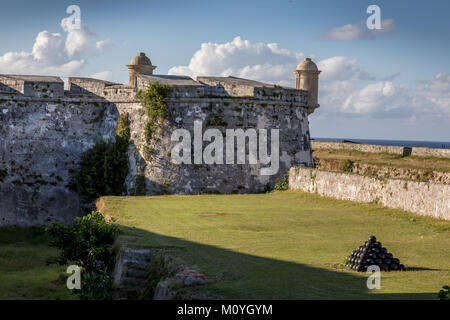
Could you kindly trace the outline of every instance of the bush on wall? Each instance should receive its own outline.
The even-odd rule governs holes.
[[[72,179],[71,188],[77,191],[84,202],[90,203],[100,196],[111,195],[121,195],[125,190],[124,182],[128,172],[128,158],[127,153],[130,137],[129,120],[128,115],[120,115],[118,122],[115,142],[108,142],[100,141],[82,156],[79,167]]]

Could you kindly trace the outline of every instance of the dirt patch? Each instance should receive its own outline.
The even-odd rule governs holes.
[[[216,212],[201,212],[203,213],[199,213],[199,215],[204,216],[236,216],[237,214],[232,213]]]

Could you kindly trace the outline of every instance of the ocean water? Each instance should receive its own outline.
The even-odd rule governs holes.
[[[419,141],[397,140],[389,140],[367,139],[354,139],[332,138],[318,138],[314,137],[313,140],[324,141],[338,142],[342,142],[343,140],[350,141],[358,143],[366,144],[379,145],[394,146],[417,147],[437,148],[442,149],[450,149],[450,142],[436,141]]]

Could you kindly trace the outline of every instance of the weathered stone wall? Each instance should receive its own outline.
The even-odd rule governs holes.
[[[425,148],[413,147],[411,152],[410,147],[393,146],[371,145],[367,144],[334,142],[311,140],[312,149],[336,149],[355,150],[363,152],[381,153],[382,152],[405,155],[405,153],[417,156],[426,156],[441,157],[450,158],[450,149]]]
[[[424,169],[404,167],[399,167],[384,165],[371,164],[360,161],[354,161],[350,171],[349,172],[368,176],[399,179],[417,181],[422,182],[427,181],[445,184],[450,184],[450,172],[446,172],[429,169]],[[318,169],[328,171],[338,171],[342,172],[342,167],[345,162],[345,159],[315,159],[315,167]]]
[[[391,208],[395,208],[441,219],[450,220],[450,186],[446,185],[429,182],[422,182],[408,181],[397,179],[389,179],[370,177],[352,174],[332,172],[306,168],[292,167],[289,173],[289,188],[292,190],[300,190],[338,199],[348,200],[366,203],[378,203]]]
[[[130,150],[130,173],[127,181],[128,191],[132,194],[136,187],[135,182],[138,175],[145,173],[147,194],[177,193],[194,194],[205,192],[210,193],[241,193],[262,192],[269,186],[273,186],[276,180],[286,174],[291,166],[298,165],[312,166],[312,160],[309,139],[309,127],[306,108],[296,107],[288,103],[265,101],[257,101],[249,99],[204,99],[170,99],[168,103],[170,119],[163,124],[164,129],[158,136],[155,142],[148,145],[144,137],[144,129],[147,118],[141,104],[137,102],[116,102],[117,107],[122,114],[128,113],[131,121],[131,137],[133,144]],[[203,121],[203,132],[209,128],[216,128],[220,130],[225,138],[225,129],[272,129],[279,128],[280,146],[280,168],[277,174],[270,176],[260,176],[260,168],[267,166],[249,164],[247,159],[245,164],[215,164],[211,165],[201,164],[173,164],[171,160],[171,151],[177,142],[171,142],[171,133],[178,128],[183,128],[191,131],[192,141],[194,137],[193,130],[195,120]],[[151,154],[150,158],[146,157],[145,150],[146,146],[150,148]],[[210,142],[202,142],[204,147]],[[226,151],[224,146],[224,156]]]
[[[0,170],[7,173],[0,183],[0,226],[9,225],[42,225],[54,221],[70,223],[74,217],[81,214],[78,196],[67,187],[72,170],[76,168],[82,154],[101,139],[107,140],[115,138],[115,130],[118,114],[116,107],[106,100],[86,97],[80,98],[65,97],[58,100],[20,96],[0,95]]]

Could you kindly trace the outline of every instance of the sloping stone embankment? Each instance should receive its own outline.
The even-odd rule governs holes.
[[[362,176],[362,175],[325,171],[301,167],[292,167],[289,172],[289,188],[292,190],[300,190],[325,196],[337,199],[366,203],[378,203],[390,208],[400,209],[426,216],[448,220],[450,220],[450,185],[427,182],[421,182]]]
[[[421,182],[429,181],[430,182],[446,184],[450,184],[450,173],[436,170],[393,166],[370,164],[359,161],[355,161],[352,166],[350,173],[358,174],[368,176],[387,178],[410,180]],[[329,171],[341,171],[345,160],[335,159],[318,159],[314,162],[317,169]]]
[[[320,141],[315,140],[311,141],[311,145],[312,149],[336,149],[351,150],[355,150],[363,152],[381,153],[383,152],[396,154],[400,154],[405,156],[410,155],[416,156],[431,157],[450,158],[450,149],[424,148],[420,147],[416,147],[410,148],[411,147],[394,146],[372,145],[367,144],[351,143]]]

